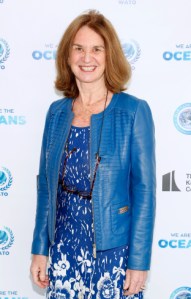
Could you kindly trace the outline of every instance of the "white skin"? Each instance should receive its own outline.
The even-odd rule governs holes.
[[[107,89],[105,85],[104,76],[106,61],[106,57],[104,41],[101,36],[87,26],[83,26],[77,33],[71,47],[68,62],[75,76],[77,85],[79,90],[79,96],[76,100],[76,107],[94,107],[92,110],[99,112],[103,110],[104,97],[103,96]],[[32,255],[31,272],[34,283],[41,288],[46,288],[49,284],[48,274],[46,274],[47,262],[47,257],[43,255]],[[126,278],[124,284],[124,294],[127,295],[137,294],[145,284],[147,276],[147,271],[132,270],[128,269],[126,271]],[[83,120],[78,120],[78,124],[87,125]],[[111,101],[112,94],[110,91],[108,97]],[[102,99],[100,103],[98,103],[98,99]],[[75,124],[75,116],[74,118],[73,124]]]

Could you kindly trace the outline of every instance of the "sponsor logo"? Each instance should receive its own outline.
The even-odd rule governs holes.
[[[10,109],[4,108],[5,109],[0,109],[0,125],[24,125],[26,124],[26,120],[25,116],[21,115],[16,115],[14,109]]]
[[[18,292],[19,291],[1,291],[0,289],[0,299],[29,299],[29,298],[25,296],[21,296]]]
[[[120,4],[129,5],[135,5],[137,1],[135,0],[118,0],[119,5]]]
[[[171,297],[170,295],[170,299],[191,299],[191,287],[180,287],[178,288],[172,292]]]
[[[141,49],[138,43],[134,40],[131,40],[127,43],[122,43],[122,48],[124,52],[125,56],[130,64],[131,64],[132,69],[135,69],[135,67],[134,65],[140,57],[141,53]]]
[[[2,39],[0,39],[0,69],[3,69],[1,70],[5,69],[5,68],[4,64],[9,57],[10,53],[10,49],[8,43],[7,44],[6,40]]]
[[[7,190],[11,187],[13,180],[13,178],[10,171],[8,171],[10,170],[4,167],[0,167],[0,196],[8,196],[8,194]]]
[[[187,173],[186,176],[186,180],[185,189],[188,193],[189,192],[191,191],[191,173]]]
[[[9,228],[4,226],[3,228],[0,228],[0,255],[9,255],[9,248],[12,247],[12,246],[14,242],[14,236],[12,230]]]
[[[178,44],[175,46],[175,50],[167,51],[163,52],[163,59],[167,61],[191,61],[191,44]]]
[[[169,238],[164,238],[159,240],[158,242],[158,246],[163,249],[169,248],[172,249],[191,249],[191,233],[171,233]]]
[[[180,191],[180,190],[177,186],[175,180],[175,171],[172,171],[172,173],[170,172],[162,176],[162,191]]]
[[[191,135],[191,103],[186,103],[184,104],[179,106],[176,110],[174,114],[173,121],[175,126],[178,131],[184,134]]]
[[[164,191],[170,192],[170,191],[174,192],[178,192],[183,191],[190,192],[191,190],[191,173],[188,172],[180,175],[178,177],[178,185],[177,182],[175,180],[175,170],[174,170],[171,172],[167,173],[162,176],[162,191],[166,192]]]
[[[32,56],[34,60],[42,60],[40,59],[49,60],[55,60],[56,56],[56,52],[57,46],[54,45],[50,43],[51,44],[45,44],[45,48],[44,50],[40,49],[42,50],[35,50],[32,52]]]

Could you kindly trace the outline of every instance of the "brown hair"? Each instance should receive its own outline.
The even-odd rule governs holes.
[[[94,10],[90,10],[90,11],[79,16],[73,20],[66,30],[62,38],[58,47],[57,54],[56,62],[57,72],[57,77],[55,82],[55,86],[58,90],[63,91],[63,94],[68,97],[77,97],[79,93],[74,74],[72,72],[68,63],[69,52],[73,41],[78,31],[81,27],[86,26],[93,30],[103,38],[105,44],[106,54],[105,82],[107,89],[114,93],[118,93],[126,89],[125,85],[131,77],[131,68],[123,52],[119,39],[115,30],[110,22],[103,15],[98,12]]]

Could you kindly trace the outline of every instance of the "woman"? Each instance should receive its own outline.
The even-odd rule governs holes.
[[[76,18],[67,28],[58,48],[57,57],[57,74],[56,87],[64,93],[65,98],[55,102],[49,108],[44,131],[38,180],[38,197],[36,219],[32,249],[33,256],[31,271],[35,283],[42,288],[47,287],[47,298],[143,298],[143,292],[150,263],[155,207],[155,175],[154,130],[151,112],[147,103],[123,92],[131,74],[130,69],[122,50],[116,33],[110,22],[102,15],[93,10]],[[50,265],[46,276],[47,258],[48,254]]]

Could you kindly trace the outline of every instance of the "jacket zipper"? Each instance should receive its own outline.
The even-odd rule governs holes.
[[[96,239],[95,228],[94,213],[94,209],[93,194],[92,195],[91,199],[92,203],[92,216],[93,232],[93,257],[96,258]],[[90,119],[90,131],[89,146],[89,150],[90,166],[90,186],[92,186],[91,166],[91,116]]]

